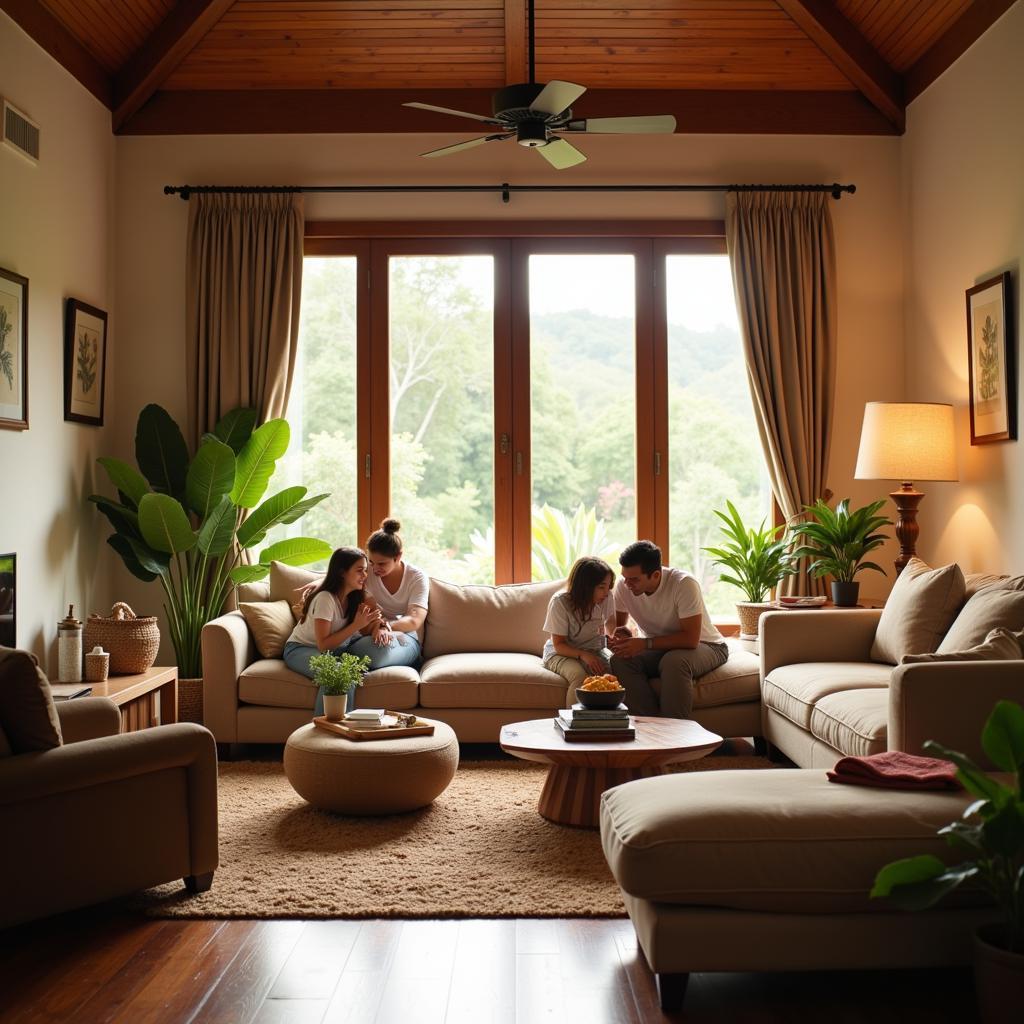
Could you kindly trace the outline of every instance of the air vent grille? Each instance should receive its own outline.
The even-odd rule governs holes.
[[[5,146],[20,154],[34,163],[38,163],[40,148],[40,128],[20,111],[4,99],[3,104],[3,132],[2,141]]]

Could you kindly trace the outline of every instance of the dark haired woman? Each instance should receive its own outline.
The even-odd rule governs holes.
[[[401,665],[414,665],[419,662],[421,650],[421,631],[427,614],[429,594],[429,579],[424,571],[403,560],[403,547],[400,535],[401,524],[397,519],[388,518],[383,520],[379,529],[371,534],[366,543],[371,574],[366,584],[367,593],[380,609],[381,617],[370,635],[356,640],[352,646],[352,653],[370,656],[372,669]]]
[[[311,678],[313,673],[309,665],[310,658],[321,653],[353,652],[353,642],[362,634],[371,634],[380,622],[380,612],[372,600],[368,600],[364,589],[368,575],[368,562],[362,551],[348,546],[334,550],[323,580],[305,595],[301,616],[284,647],[283,660],[294,671]],[[323,715],[323,693],[318,691],[314,715]],[[349,692],[348,707],[352,709],[355,693],[355,688]]]
[[[615,576],[610,566],[601,559],[589,556],[578,559],[572,567],[565,590],[554,595],[549,604],[543,629],[550,634],[542,653],[544,667],[566,678],[568,686],[567,703],[575,702],[575,688],[581,685],[587,676],[606,674],[610,670],[605,636],[615,628],[615,607],[611,594]]]

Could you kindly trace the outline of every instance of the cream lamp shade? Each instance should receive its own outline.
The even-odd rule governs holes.
[[[855,474],[855,479],[889,479],[907,482],[917,480],[954,481],[958,479],[956,461],[953,407],[949,404],[931,403],[900,403],[868,402],[865,408],[859,451]]]

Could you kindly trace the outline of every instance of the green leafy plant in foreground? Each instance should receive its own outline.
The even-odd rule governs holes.
[[[264,543],[268,530],[279,524],[294,522],[329,495],[306,496],[306,487],[290,487],[262,500],[277,461],[288,448],[290,433],[286,420],[276,418],[256,427],[256,410],[239,408],[227,413],[203,439],[191,460],[180,429],[163,407],[150,403],[139,414],[134,448],[138,470],[120,459],[98,458],[117,492],[117,501],[99,494],[89,497],[115,529],[108,541],[132,574],[145,581],[160,580],[166,599],[164,607],[181,676],[194,677],[201,675],[201,627],[220,613],[230,586],[265,578],[274,560],[298,566],[330,557],[332,547],[324,541],[311,538],[290,538],[262,548],[256,564],[248,564],[244,553]]]
[[[371,661],[368,656],[358,656],[344,652],[338,655],[327,652],[309,658],[309,665],[314,674],[313,678],[317,685],[322,687],[325,695],[335,696],[346,695],[354,688],[362,685],[365,673],[370,669]]]
[[[808,521],[796,523],[791,526],[791,533],[799,544],[791,553],[797,559],[806,557],[810,559],[809,571],[814,577],[830,576],[837,582],[844,583],[853,582],[857,573],[867,569],[878,571],[885,575],[885,570],[875,562],[864,560],[865,555],[885,543],[886,535],[876,532],[883,527],[892,525],[891,520],[877,514],[886,502],[882,499],[850,512],[850,499],[846,498],[839,502],[834,510],[820,499],[812,505],[804,505],[804,511],[812,518]]]
[[[924,746],[925,751],[957,765],[957,778],[967,791],[978,798],[964,812],[962,818],[938,830],[952,847],[968,856],[961,864],[948,867],[935,856],[924,855],[891,862],[878,872],[871,897],[889,897],[898,905],[912,910],[928,908],[966,881],[982,887],[992,897],[1001,915],[1007,950],[1024,954],[1024,737],[1024,708],[1010,700],[998,702],[982,731],[982,748],[995,766],[1013,775],[1012,787],[980,769],[971,759],[930,740]]]

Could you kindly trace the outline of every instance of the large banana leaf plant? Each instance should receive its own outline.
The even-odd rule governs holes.
[[[303,537],[286,539],[262,548],[254,564],[247,552],[263,543],[271,527],[294,522],[329,495],[306,496],[306,488],[296,485],[262,500],[277,462],[289,446],[290,430],[286,420],[276,418],[256,427],[256,410],[239,408],[227,413],[203,439],[191,460],[180,428],[162,407],[151,403],[140,412],[135,439],[137,469],[121,459],[102,457],[98,459],[117,492],[117,501],[99,494],[89,497],[115,529],[108,541],[132,574],[144,581],[160,580],[166,599],[164,607],[180,674],[187,679],[201,676],[201,628],[220,613],[230,586],[265,578],[274,560],[298,566],[330,557],[332,548],[325,541]]]

